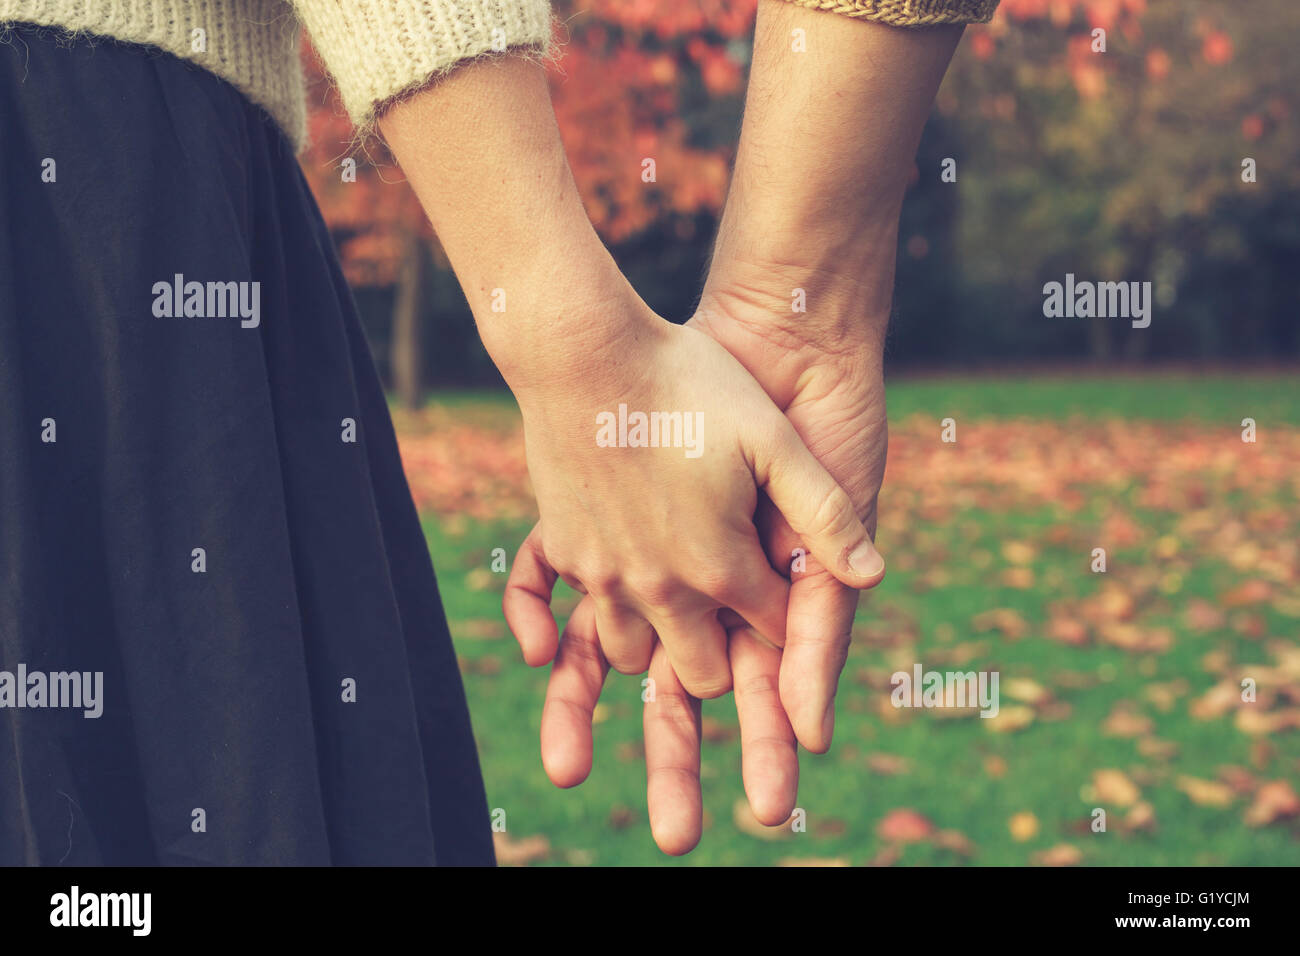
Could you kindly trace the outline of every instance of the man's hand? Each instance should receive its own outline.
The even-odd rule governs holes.
[[[669,662],[662,644],[656,644],[644,687],[643,724],[647,778],[647,804],[653,838],[664,852],[675,856],[689,852],[698,843],[702,830],[702,800],[700,784],[701,702],[685,690]],[[794,807],[798,780],[797,744],[776,692],[781,652],[745,631],[732,631],[729,652],[740,724],[744,783],[754,815],[765,825],[776,826],[788,819]],[[610,666],[601,651],[593,603],[585,597],[570,616],[552,668],[541,723],[541,747],[544,770],[555,785],[566,788],[581,784],[591,772],[593,755],[592,717]],[[527,587],[546,569],[516,565],[511,586]]]
[[[861,322],[861,335],[828,339],[809,332],[817,328],[815,315],[801,313],[788,322],[779,310],[789,311],[788,285],[765,270],[742,288],[710,284],[692,324],[716,338],[747,368],[784,412],[804,443],[848,493],[858,514],[874,537],[877,499],[885,469],[887,434],[885,399],[879,345]],[[837,681],[847,657],[859,590],[843,587],[816,559],[784,520],[764,500],[756,522],[772,563],[791,578],[784,653],[780,658],[780,700],[799,741],[812,752],[826,752],[832,739]],[[764,293],[759,282],[774,282],[777,288]]]
[[[691,323],[715,337],[756,377],[819,460],[841,483],[874,533],[876,500],[883,476],[887,433],[881,360],[892,295],[899,211],[924,121],[961,32],[959,27],[901,30],[773,0],[760,0],[746,108],[736,166],[700,308]],[[792,551],[804,546],[765,504],[757,518],[773,564],[793,574],[785,651],[780,664],[780,697],[799,741],[814,753],[827,750],[833,733],[835,689],[847,652],[858,593],[839,587],[813,559],[799,572],[792,565]],[[793,49],[788,39],[799,28],[807,41],[802,51]]]

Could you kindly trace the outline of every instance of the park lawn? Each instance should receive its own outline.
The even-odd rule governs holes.
[[[532,522],[515,507],[496,517],[490,500],[470,518],[445,506],[421,509],[465,681],[491,807],[504,811],[503,861],[607,865],[769,864],[813,860],[865,863],[1010,865],[1055,861],[1102,865],[1294,864],[1300,861],[1300,807],[1290,803],[1300,785],[1300,554],[1300,389],[1289,375],[917,379],[890,383],[891,468],[882,497],[879,541],[889,575],[860,605],[852,650],[840,686],[835,746],[824,756],[802,754],[799,805],[806,813],[807,831],[757,834],[744,815],[735,714],[730,696],[705,703],[703,786],[707,825],[698,849],[677,861],[656,850],[646,820],[639,678],[611,674],[597,716],[595,766],[587,783],[566,792],[551,786],[542,770],[536,742],[547,672],[526,667],[502,622],[499,603],[505,575],[491,572],[493,549],[512,555]],[[517,412],[508,394],[460,393],[436,397],[425,417],[396,414],[404,452],[462,426],[456,445],[461,461],[473,435],[504,456],[518,443]],[[915,662],[939,671],[998,670],[1002,711],[995,719],[889,706],[888,675]],[[1021,463],[994,482],[982,479],[988,461]],[[1257,702],[1239,703],[1234,687],[1254,674]],[[958,444],[939,443],[941,419],[958,421]],[[1107,573],[1091,571],[1091,548],[1107,547]],[[1260,442],[1242,444],[1240,422],[1254,417]],[[1108,813],[1105,833],[1088,826],[1099,806]],[[561,586],[564,614],[575,597]]]

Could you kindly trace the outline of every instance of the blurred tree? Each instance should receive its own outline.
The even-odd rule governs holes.
[[[1300,132],[1293,117],[1300,67],[1292,46],[1300,26],[1300,4],[1287,0],[1225,5],[1211,0],[1004,0],[988,28],[975,28],[951,69],[937,103],[960,143],[960,221],[956,253],[969,280],[1001,289],[1005,315],[1041,314],[1042,284],[1072,271],[1080,278],[1153,281],[1159,310],[1151,328],[1139,332],[1115,320],[1093,319],[1086,336],[1093,357],[1147,352],[1219,354],[1270,350],[1288,341],[1283,326],[1293,328],[1298,291],[1294,270],[1274,268],[1279,245],[1297,254],[1297,192],[1300,188]],[[1221,278],[1235,273],[1234,289],[1206,290],[1198,278],[1212,263]],[[1257,182],[1243,182],[1243,162],[1254,160]]]
[[[564,56],[552,74],[555,108],[575,177],[592,220],[606,240],[617,244],[654,225],[669,227],[681,240],[693,237],[698,213],[717,214],[725,196],[738,125],[744,76],[757,0],[701,0],[688,4],[675,0],[556,0],[555,7],[566,27]]]
[[[992,24],[970,28],[940,94],[918,156],[919,172],[904,210],[891,360],[957,362],[991,358],[1297,355],[1300,244],[1300,134],[1294,118],[1300,63],[1290,47],[1300,21],[1300,2],[1276,0],[1227,5],[1211,0],[1004,0]],[[693,308],[737,140],[756,0],[554,0],[562,55],[551,70],[554,105],[576,180],[593,221],[638,290],[659,313],[682,320]],[[309,53],[311,148],[302,161],[365,311],[384,314],[367,328],[402,401],[419,401],[421,368],[441,382],[497,380],[480,347],[465,303],[419,207],[382,143],[355,151],[352,128],[319,64]],[[1158,307],[1151,328],[1139,331],[1115,320],[1047,320],[1042,317],[1042,285],[1068,272],[1082,279],[1153,281]],[[940,181],[941,162],[956,159],[957,183]],[[1256,182],[1242,182],[1242,163],[1253,159]],[[436,323],[436,334],[420,335],[421,323]],[[1105,30],[1103,53],[1093,31]]]
[[[387,359],[392,385],[400,402],[410,407],[418,406],[421,396],[421,327],[428,305],[429,260],[442,256],[428,221],[391,156],[380,141],[367,142],[365,151],[354,151],[354,129],[323,67],[306,43],[303,57],[307,67],[310,147],[300,161],[338,248],[345,275],[352,287],[382,287],[394,289]]]

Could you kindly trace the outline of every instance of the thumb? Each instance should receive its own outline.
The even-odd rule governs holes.
[[[876,549],[849,496],[806,447],[792,425],[782,415],[770,432],[755,444],[754,464],[756,481],[813,557],[841,583],[856,589],[873,588],[884,576],[884,560]]]

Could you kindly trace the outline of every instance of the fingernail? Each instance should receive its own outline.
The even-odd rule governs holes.
[[[879,574],[884,568],[884,560],[869,539],[865,539],[848,555],[848,562],[851,570],[864,577],[873,577]]]

